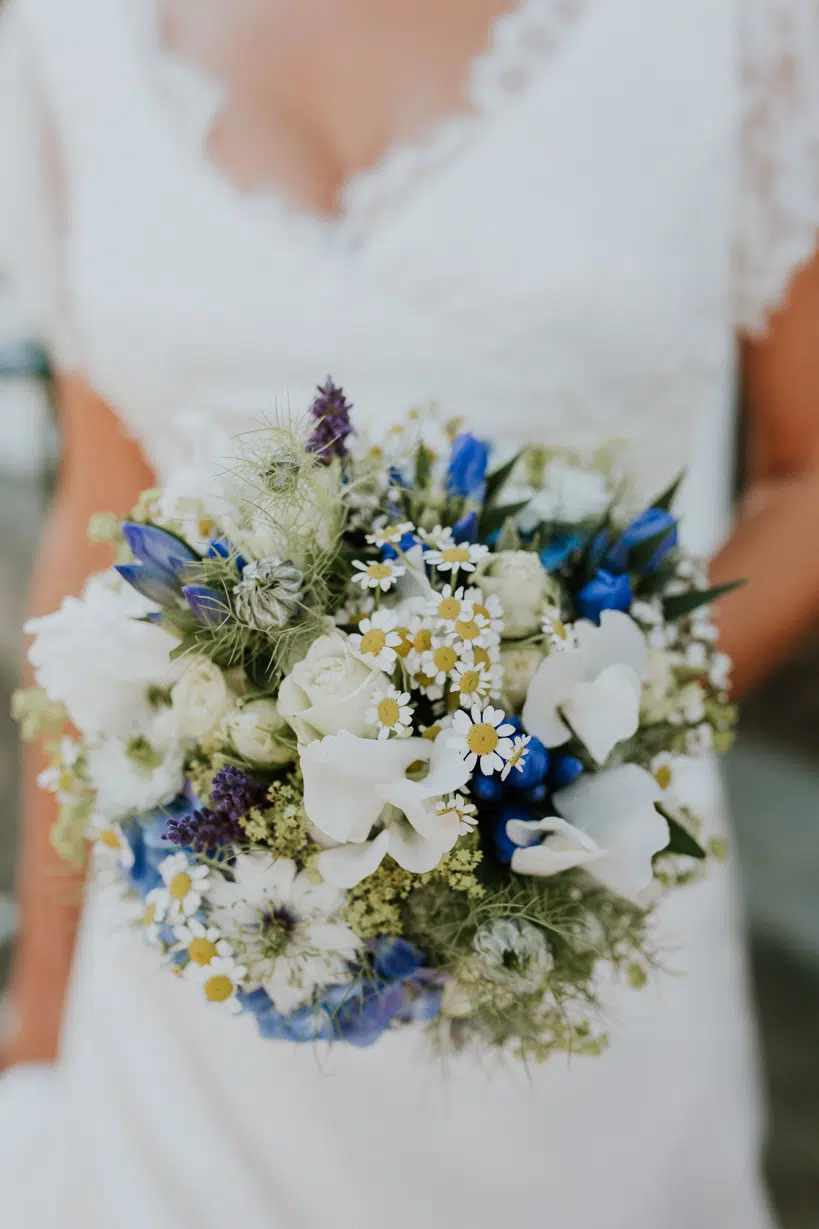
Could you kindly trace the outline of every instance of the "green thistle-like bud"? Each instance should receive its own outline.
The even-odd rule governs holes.
[[[250,562],[244,569],[241,579],[233,589],[234,608],[238,619],[246,625],[260,631],[271,631],[285,627],[295,616],[300,606],[303,577],[302,572],[291,562],[272,557]]]

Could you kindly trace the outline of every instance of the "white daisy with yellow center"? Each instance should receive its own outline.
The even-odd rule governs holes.
[[[388,525],[365,538],[368,543],[379,548],[386,546],[398,547],[407,533],[413,533],[415,528],[411,521]]]
[[[217,957],[229,957],[233,955],[232,945],[222,937],[221,932],[215,926],[206,926],[196,918],[191,918],[185,923],[174,927],[173,931],[176,942],[171,951],[187,953],[189,962],[205,967]]]
[[[463,618],[456,620],[451,635],[468,645],[488,647],[497,647],[498,637],[491,632],[489,620],[477,610],[473,610],[472,616],[468,618]]]
[[[363,591],[352,595],[339,610],[334,617],[334,622],[339,626],[358,625],[362,619],[371,614],[375,607],[375,598],[370,594]]]
[[[350,635],[349,642],[355,653],[370,665],[374,665],[390,673],[394,667],[404,639],[398,629],[398,619],[394,612],[387,610],[377,610],[369,617],[363,618],[359,623],[359,632]]]
[[[423,658],[431,650],[436,626],[436,621],[432,616],[426,616],[412,615],[407,625],[406,637],[409,647],[408,652],[404,655],[407,668],[411,674],[420,670]]]
[[[164,889],[156,888],[150,891],[143,900],[136,903],[134,907],[134,919],[142,929],[144,938],[150,946],[161,946],[161,912],[158,901]]]
[[[518,771],[522,771],[526,755],[526,748],[532,737],[528,735],[518,735],[513,740],[513,746],[512,753],[506,763],[501,772],[501,779],[506,780],[513,768]]]
[[[452,720],[451,715],[447,714],[438,719],[430,725],[420,727],[420,734],[423,739],[434,743],[444,729],[448,729],[451,725]]]
[[[478,821],[477,806],[459,792],[441,797],[436,808],[436,815],[442,819],[451,822],[457,822],[460,834],[467,834],[473,830]]]
[[[556,609],[550,609],[544,614],[541,624],[541,629],[551,648],[560,652],[569,650],[577,647],[577,640],[572,625],[564,623]]]
[[[468,713],[461,709],[453,715],[452,734],[447,740],[447,745],[458,752],[464,759],[468,768],[473,771],[479,762],[483,774],[489,776],[501,771],[514,752],[511,736],[515,734],[515,726],[506,723],[504,711],[488,706],[483,709],[477,702]]]
[[[413,711],[410,693],[399,691],[394,685],[378,702],[369,713],[367,720],[378,727],[378,738],[382,740],[391,737],[409,737],[412,731]]]
[[[471,654],[467,654],[459,663],[453,675],[453,690],[458,696],[460,705],[464,707],[470,707],[478,700],[485,700],[493,694],[494,686],[494,672],[489,665],[476,662]]]
[[[394,585],[397,579],[405,574],[406,570],[404,565],[392,560],[376,561],[365,563],[357,559],[352,565],[358,572],[351,578],[364,589],[371,589],[386,592]]]
[[[166,920],[172,924],[183,922],[197,912],[210,885],[210,872],[208,867],[190,862],[184,853],[178,852],[164,859],[158,867],[164,886],[157,891],[156,902],[159,920]]]
[[[111,867],[124,871],[130,870],[134,863],[134,854],[132,848],[119,824],[101,821],[99,825],[93,827],[90,834],[94,842],[94,854],[98,865]]]
[[[425,562],[441,572],[449,571],[454,574],[460,571],[470,572],[475,570],[476,566],[489,552],[489,548],[485,545],[477,543],[457,543],[453,541],[451,543],[438,549],[429,550],[425,556]]]
[[[457,621],[473,619],[473,606],[464,596],[464,587],[453,589],[452,585],[446,584],[440,593],[436,592],[430,600],[427,609],[429,614],[435,617],[448,631],[454,631]]]
[[[420,663],[420,671],[433,680],[436,684],[443,685],[454,677],[459,662],[464,652],[465,647],[463,643],[451,636],[434,636],[430,648],[422,657]]]
[[[442,527],[439,523],[431,531],[419,527],[418,534],[422,541],[428,546],[438,550],[444,549],[454,545],[453,531],[450,527]]]
[[[184,978],[202,987],[206,1001],[222,1005],[228,1010],[235,1013],[241,1009],[236,997],[236,991],[241,988],[247,976],[247,967],[237,963],[233,957],[216,955],[208,964],[200,964],[191,960],[184,969]]]
[[[502,601],[495,595],[484,595],[481,589],[473,587],[467,590],[465,595],[466,599],[472,606],[474,611],[485,619],[494,635],[500,636],[504,628]]]

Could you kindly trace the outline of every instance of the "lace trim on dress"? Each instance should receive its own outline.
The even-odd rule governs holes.
[[[734,322],[752,335],[765,331],[767,318],[783,301],[793,274],[815,254],[819,229],[819,0],[746,0],[742,10],[743,124],[734,277]]]
[[[364,239],[376,224],[437,171],[452,163],[479,135],[486,122],[497,115],[532,83],[547,56],[559,49],[569,29],[589,0],[520,0],[516,7],[495,17],[490,27],[486,50],[471,62],[467,92],[467,110],[441,118],[420,140],[395,143],[374,166],[352,174],[342,188],[339,217],[306,213],[287,206],[286,212],[301,220],[315,223],[322,230],[341,231],[354,241]],[[199,66],[160,46],[157,25],[154,29],[156,75],[171,114],[188,142],[193,138],[202,159],[214,166],[206,150],[210,132],[228,96],[228,87]],[[236,191],[252,204],[264,203],[280,214],[285,205],[276,189],[247,190],[236,186]],[[153,12],[156,0],[145,0]]]

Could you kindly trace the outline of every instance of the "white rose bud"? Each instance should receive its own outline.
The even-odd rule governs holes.
[[[342,632],[333,632],[314,641],[304,659],[296,664],[281,685],[278,698],[278,710],[296,732],[299,742],[304,744],[344,729],[359,737],[373,737],[376,730],[366,717],[389,687],[389,681],[380,669],[370,667],[353,654],[347,638]]]
[[[539,629],[544,608],[555,591],[555,585],[543,568],[537,553],[524,551],[503,551],[486,557],[478,566],[475,579],[485,594],[498,596],[504,611],[504,639],[518,639],[534,633]]]
[[[237,753],[245,759],[258,764],[285,764],[294,758],[294,748],[286,740],[288,724],[280,714],[276,702],[271,698],[262,698],[251,701],[230,713],[225,723],[226,731]]]
[[[219,667],[209,659],[199,654],[185,659],[185,672],[171,689],[172,711],[180,737],[200,740],[212,734],[235,705],[235,697]]]
[[[540,647],[532,645],[521,647],[510,645],[502,645],[500,659],[504,671],[503,686],[503,694],[510,709],[520,709],[525,701],[531,681],[545,654]]]

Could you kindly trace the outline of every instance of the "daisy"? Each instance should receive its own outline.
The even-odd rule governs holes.
[[[453,737],[449,738],[447,745],[458,751],[465,760],[468,768],[473,772],[479,760],[482,772],[488,776],[501,771],[505,763],[513,754],[513,744],[510,736],[515,734],[515,727],[505,723],[504,711],[488,706],[482,710],[479,703],[474,703],[470,713],[460,710],[454,714],[452,723]]]
[[[447,584],[440,593],[435,593],[430,601],[428,608],[428,613],[435,616],[449,630],[454,630],[456,623],[460,620],[470,620],[473,615],[473,608],[472,603],[464,599],[464,590],[462,586],[454,590],[452,585]],[[471,590],[478,594],[478,590]]]
[[[202,966],[208,966],[215,957],[229,957],[233,955],[232,945],[222,938],[220,931],[214,926],[206,926],[193,916],[184,923],[173,928],[174,937],[177,941],[172,950],[176,952],[186,952],[189,962]]]
[[[97,859],[104,865],[112,866],[126,872],[134,866],[134,854],[131,846],[124,834],[120,824],[110,823],[99,828],[92,833],[95,842],[94,849]]]
[[[349,636],[350,643],[356,653],[369,664],[373,664],[390,673],[396,662],[398,649],[402,646],[402,635],[397,631],[398,617],[390,610],[377,610],[370,617],[366,617],[359,621],[359,632]]]
[[[564,623],[556,610],[550,610],[542,617],[541,629],[551,648],[559,652],[570,650],[577,647],[577,641],[571,624]]]
[[[466,600],[472,604],[474,612],[484,618],[488,623],[491,631],[496,635],[500,636],[504,628],[502,603],[496,595],[484,595],[479,588],[469,588],[466,593]]]
[[[158,921],[167,919],[171,923],[182,922],[196,913],[209,886],[210,871],[208,867],[191,863],[183,852],[178,852],[164,859],[158,867],[164,886],[157,890],[156,903]]]
[[[423,655],[421,661],[421,672],[432,679],[437,684],[444,684],[453,676],[458,664],[459,659],[463,652],[463,646],[452,642],[451,638],[435,637],[428,652]]]
[[[453,542],[441,548],[428,551],[424,561],[442,571],[451,571],[455,574],[459,569],[468,572],[474,571],[477,563],[489,553],[489,549],[486,545],[480,544],[463,543],[457,544]]]
[[[370,723],[378,726],[378,738],[383,740],[391,736],[408,737],[412,731],[413,708],[410,703],[411,698],[409,692],[400,692],[394,685],[368,714],[367,718]]]
[[[142,927],[144,938],[150,946],[156,947],[161,945],[161,922],[160,911],[157,898],[162,895],[162,889],[156,888],[151,890],[143,901],[135,902],[133,918]]]
[[[526,748],[531,739],[530,735],[519,735],[514,738],[512,754],[510,756],[501,772],[501,779],[506,780],[513,768],[522,772],[527,752]]]
[[[453,690],[458,693],[460,704],[464,707],[469,707],[478,699],[487,699],[493,692],[493,673],[491,669],[475,662],[471,655],[459,662],[453,674]]]
[[[425,673],[423,669],[419,668],[411,673],[411,685],[413,689],[432,701],[440,700],[443,696],[443,686],[437,682],[435,678]]]
[[[359,571],[352,579],[364,589],[379,589],[383,592],[387,592],[399,577],[405,574],[406,568],[396,561],[386,560],[367,563],[360,561],[353,561],[353,567]]]
[[[429,546],[439,550],[447,548],[454,545],[454,541],[452,529],[448,527],[445,528],[438,524],[431,530],[419,529],[418,533],[423,542]]]
[[[248,971],[246,966],[238,964],[232,957],[216,955],[208,964],[201,964],[194,961],[189,962],[184,971],[185,978],[201,986],[208,1001],[226,1005],[227,1009],[235,1013],[239,1010],[239,1004],[234,996],[245,980]]]
[[[433,742],[436,740],[443,730],[449,728],[452,720],[450,715],[445,715],[440,718],[431,725],[419,727],[421,736],[425,740]]]
[[[459,792],[441,797],[436,808],[436,815],[442,819],[458,821],[460,834],[467,834],[472,831],[478,822],[477,807]]]
[[[415,532],[415,526],[409,521],[401,523],[388,525],[366,537],[366,542],[379,548],[387,546],[398,547],[406,534]]]
[[[336,613],[333,621],[339,626],[358,625],[362,619],[371,614],[375,607],[375,600],[373,596],[363,591],[359,594],[353,594]]]
[[[478,644],[486,646],[497,639],[490,629],[490,622],[487,617],[475,610],[471,618],[463,617],[455,622],[453,634],[467,644]]]

